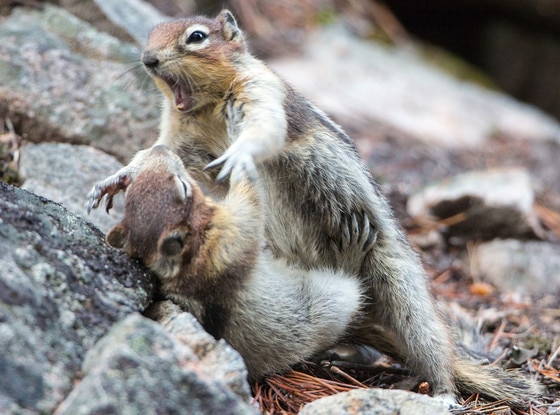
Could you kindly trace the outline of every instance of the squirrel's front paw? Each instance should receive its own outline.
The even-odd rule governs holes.
[[[122,190],[125,190],[132,180],[130,175],[125,172],[120,172],[100,182],[96,183],[90,192],[88,193],[85,208],[88,214],[94,209],[98,207],[105,195],[107,196],[105,206],[107,214],[113,205],[113,197]]]
[[[231,180],[234,181],[239,180],[245,175],[251,180],[256,180],[258,177],[257,169],[252,154],[242,149],[238,151],[233,145],[221,156],[206,166],[205,169],[206,170],[222,165],[220,172],[217,176],[216,181],[221,182],[231,175]]]

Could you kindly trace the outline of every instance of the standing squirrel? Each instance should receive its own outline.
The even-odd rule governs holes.
[[[121,188],[126,190],[125,218],[106,234],[109,245],[123,249],[131,256],[140,258],[158,275],[163,293],[194,314],[208,332],[218,338],[223,337],[241,354],[248,368],[249,378],[254,380],[269,372],[285,370],[291,365],[311,357],[340,342],[352,321],[358,317],[362,296],[360,282],[341,271],[300,269],[287,265],[283,259],[275,259],[265,249],[264,222],[257,189],[243,173],[234,181],[223,201],[217,202],[205,195],[186,171],[180,158],[166,147],[159,145],[138,153],[135,159],[142,166],[133,181],[123,182]],[[356,230],[346,242],[345,249],[369,250],[357,218],[353,220]]]
[[[456,347],[434,303],[427,278],[419,258],[408,243],[387,202],[349,137],[326,115],[294,90],[262,62],[248,52],[244,36],[231,12],[224,10],[216,18],[194,17],[165,22],[155,27],[150,34],[141,61],[163,95],[160,135],[155,145],[165,144],[182,159],[192,177],[218,197],[224,197],[228,188],[227,177],[235,183],[241,173],[258,179],[262,192],[266,239],[275,257],[307,269],[330,267],[357,276],[365,290],[365,317],[352,330],[351,337],[356,344],[369,345],[400,360],[417,375],[428,381],[435,395],[450,397],[458,392],[479,393],[488,397],[513,401],[530,399],[539,389],[527,380],[464,360],[456,355]],[[141,163],[134,159],[129,165],[97,184],[89,194],[88,210],[97,207],[105,194],[108,208],[122,180],[134,180]],[[365,233],[376,240],[371,249],[358,253],[353,249],[339,253],[348,232],[349,218],[365,216],[371,229]]]

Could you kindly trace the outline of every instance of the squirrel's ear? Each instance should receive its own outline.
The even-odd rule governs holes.
[[[184,238],[176,232],[171,232],[161,238],[159,244],[159,251],[163,256],[167,256],[169,257],[178,255],[182,250],[184,246],[185,242]]]
[[[124,247],[125,239],[125,228],[123,223],[121,222],[110,229],[106,236],[106,240],[109,245],[116,248],[121,249]]]
[[[237,22],[233,14],[229,10],[225,9],[220,12],[218,18],[222,23],[222,28],[224,36],[227,41],[234,41],[232,40],[243,41],[243,36],[242,32],[238,26]]]

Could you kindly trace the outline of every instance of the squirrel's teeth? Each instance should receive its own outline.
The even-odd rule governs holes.
[[[183,85],[178,85],[173,88],[173,90],[175,97],[175,106],[177,110],[182,111],[187,111],[193,105],[192,99],[189,88]]]
[[[184,110],[185,108],[185,101],[183,95],[182,90],[180,87],[176,87],[174,93],[175,91],[175,100],[176,108],[179,110]]]

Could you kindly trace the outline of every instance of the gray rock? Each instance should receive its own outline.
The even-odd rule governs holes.
[[[151,27],[167,18],[148,2],[141,0],[52,0],[51,2],[56,4],[83,20],[93,25],[99,30],[110,34],[122,40],[129,42],[135,42],[142,46],[145,42],[149,31]],[[189,1],[182,0],[184,3]],[[189,6],[193,8],[194,4]]]
[[[471,272],[480,278],[493,284],[503,292],[516,292],[523,295],[540,294],[560,295],[560,245],[546,242],[539,242],[535,241],[523,242],[515,240],[497,240],[476,245],[473,249],[470,256]]]
[[[247,380],[247,371],[241,355],[230,346],[222,338],[218,341],[205,331],[193,315],[182,311],[179,307],[170,301],[162,301],[151,305],[147,311],[147,315],[159,322],[174,337],[180,342],[195,352],[207,371],[212,374],[213,378],[221,382],[247,402],[251,400],[251,392]]]
[[[93,26],[98,30],[109,34],[112,36],[129,43],[135,42],[134,38],[132,37],[122,28],[110,21],[105,14],[93,0],[47,0],[47,2],[57,5],[80,19],[87,22]]]
[[[47,5],[41,12],[18,9],[0,23],[0,38],[4,39],[0,44],[0,115],[10,117],[17,132],[31,142],[58,141],[91,145],[100,148],[124,161],[140,149],[152,144],[157,139],[157,125],[159,117],[158,98],[139,63],[140,52],[136,47],[99,32],[91,26],[59,8]]]
[[[151,4],[141,0],[93,0],[96,5],[102,10],[111,22],[125,30],[138,44],[143,46],[146,43],[149,32],[155,25],[170,18],[161,13]]]
[[[531,106],[523,104],[509,97],[454,78],[426,61],[419,50],[410,44],[395,48],[351,36],[341,25],[332,25],[316,30],[306,43],[302,53],[294,57],[286,57],[270,61],[271,66],[296,88],[343,124],[365,129],[369,126],[380,124],[419,140],[445,147],[465,147],[481,145],[498,132],[512,138],[545,139],[560,141],[560,126],[556,120]]]
[[[20,173],[24,180],[22,188],[61,204],[74,213],[85,217],[106,233],[110,228],[121,220],[124,215],[124,202],[121,194],[114,198],[114,208],[107,214],[103,208],[96,209],[88,216],[84,208],[87,194],[96,182],[115,172],[124,165],[113,157],[90,146],[78,145],[73,145],[62,143],[26,144],[21,150]]]
[[[412,217],[435,217],[439,219],[457,218],[447,226],[446,235],[451,236],[458,236],[470,239],[489,239],[497,237],[536,238],[541,232],[537,219],[532,210],[534,196],[529,173],[522,168],[506,168],[481,171],[472,171],[455,176],[426,187],[409,197],[406,210]]]
[[[319,399],[306,405],[299,413],[299,415],[322,415],[327,413],[341,415],[439,415],[450,414],[447,406],[435,399],[428,396],[399,390],[376,389],[357,389],[350,391]]]
[[[256,414],[259,412],[230,390],[214,376],[207,366],[202,365],[192,349],[172,336],[160,325],[137,314],[129,317],[114,327],[87,355],[83,368],[84,377],[55,413],[56,415],[105,414]]]
[[[93,225],[56,204],[20,189],[0,183],[0,351],[0,403],[12,413],[51,413],[70,391],[79,371],[86,352],[116,323],[129,314],[146,308],[153,295],[152,279],[142,266],[129,260],[126,255],[107,246],[102,235]]]

